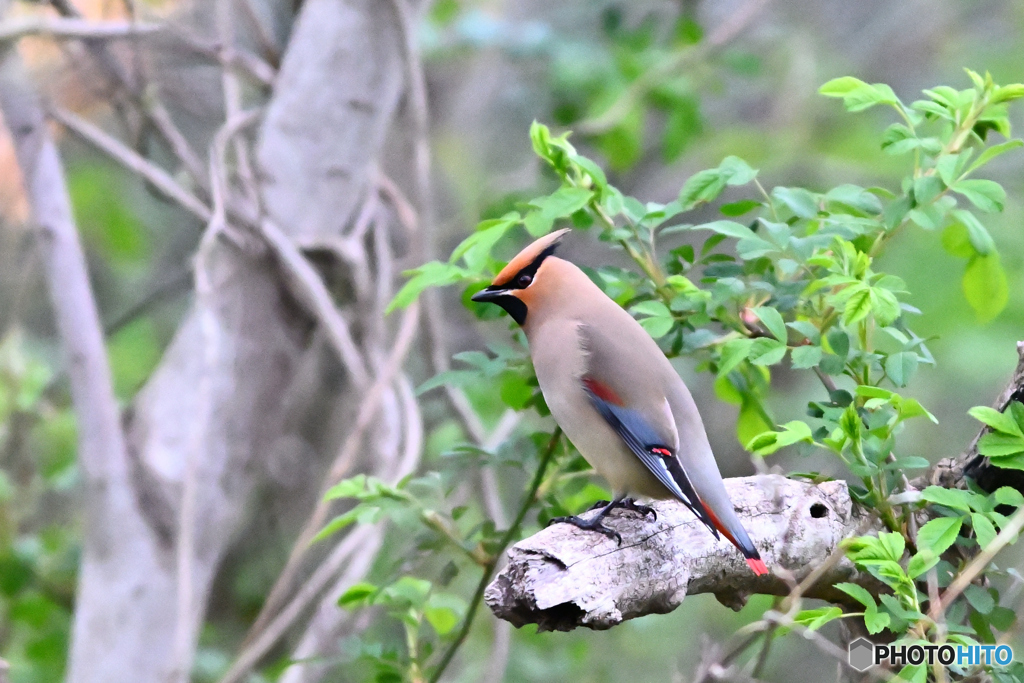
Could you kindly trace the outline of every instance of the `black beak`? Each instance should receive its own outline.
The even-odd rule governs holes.
[[[471,297],[471,300],[475,302],[493,302],[502,297],[509,295],[509,290],[505,289],[493,289],[489,287],[478,292]]]
[[[526,304],[513,294],[513,290],[492,285],[487,288],[478,292],[471,297],[471,301],[485,303],[494,303],[506,311],[520,326],[524,324],[528,313]]]

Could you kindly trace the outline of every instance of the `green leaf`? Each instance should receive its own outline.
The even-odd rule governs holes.
[[[890,679],[895,683],[927,683],[928,668],[923,664],[917,665],[907,665],[902,668],[896,678]]]
[[[795,330],[815,345],[820,343],[820,332],[814,324],[806,320],[799,320],[787,323],[787,326]]]
[[[773,197],[778,200],[797,216],[803,218],[812,218],[817,216],[819,210],[817,198],[810,192],[803,188],[775,187],[772,192]]]
[[[350,525],[358,519],[358,516],[364,511],[358,506],[341,515],[337,516],[320,530],[309,543],[315,543],[334,534]]]
[[[685,210],[689,210],[700,204],[715,200],[726,186],[726,179],[718,169],[708,169],[696,173],[686,181],[679,195],[679,201]]]
[[[897,123],[890,126],[884,131],[881,140],[881,147],[886,153],[895,155],[904,154],[920,147],[921,142],[905,125]]]
[[[481,271],[486,264],[493,247],[505,234],[508,230],[519,222],[520,218],[518,212],[512,212],[500,219],[485,221],[480,224],[475,232],[468,237],[454,250],[449,259],[449,263],[455,263],[458,259],[463,257],[468,268],[475,273]]]
[[[997,213],[1003,211],[1007,194],[1000,184],[990,180],[980,179],[965,179],[954,184],[951,189],[965,197],[980,210],[989,213]]]
[[[1015,489],[1008,486],[1002,486],[994,492],[994,497],[996,502],[1001,505],[1007,505],[1015,507],[1024,507],[1024,495]]]
[[[424,605],[431,590],[432,586],[431,582],[411,576],[402,576],[392,584],[384,589],[384,593],[396,603],[400,605],[403,600],[415,608]]]
[[[837,583],[834,587],[844,592],[852,597],[865,607],[869,607],[876,606],[876,602],[873,596],[866,589],[859,585],[847,582]]]
[[[751,229],[734,221],[722,220],[712,222],[695,226],[695,229],[707,229],[719,234],[740,239],[759,239]]]
[[[399,291],[385,309],[385,315],[390,314],[393,310],[409,306],[427,287],[437,287],[449,285],[470,278],[471,274],[462,268],[449,264],[436,261],[432,261],[412,270],[402,273],[411,277]]]
[[[748,355],[750,362],[756,365],[762,365],[766,366],[775,364],[780,362],[783,358],[787,349],[785,344],[774,339],[764,338],[759,338],[754,340]]]
[[[1007,191],[998,183],[991,180],[972,179],[968,180],[962,180],[953,185],[951,189],[967,198],[971,203],[986,213],[999,213],[1007,205]]]
[[[973,172],[993,159],[1013,149],[1024,146],[1024,141],[1017,139],[1012,140],[986,148],[966,171],[967,175]]]
[[[859,89],[867,86],[868,84],[856,78],[848,76],[844,76],[828,81],[819,88],[819,93],[825,96],[832,97],[843,97]]]
[[[996,87],[992,95],[989,100],[991,104],[995,104],[1010,101],[1024,97],[1024,84],[1017,83]]]
[[[888,554],[888,558],[898,563],[902,557],[905,550],[905,540],[901,533],[893,532],[880,532],[878,536],[882,546]]]
[[[906,387],[913,375],[916,371],[918,363],[918,356],[915,352],[907,351],[889,355],[885,361],[884,366],[886,374],[893,383],[899,387]]]
[[[671,318],[672,315],[670,311],[661,301],[649,300],[640,303],[632,307],[631,311],[636,314],[649,316],[666,317]]]
[[[734,217],[743,215],[754,209],[763,205],[761,202],[747,199],[722,205],[719,209],[722,214],[727,216]]]
[[[576,187],[562,187],[550,196],[533,204],[543,207],[544,213],[560,218],[565,218],[587,205],[594,193],[587,189]]]
[[[466,611],[466,603],[458,596],[448,594],[432,593],[429,598],[424,609],[424,616],[437,633],[442,636],[447,635],[460,623]]]
[[[720,355],[718,375],[720,377],[726,375],[738,366],[741,362],[747,358],[754,340],[748,338],[732,339],[725,343],[720,350]]]
[[[782,448],[801,442],[814,442],[810,427],[806,423],[797,420],[782,425],[783,430],[765,432],[755,437],[746,445],[746,449],[756,455],[763,456],[771,454]]]
[[[773,428],[770,418],[757,397],[744,394],[741,400],[740,410],[737,419],[736,428],[737,438],[741,446],[747,444],[757,435]]]
[[[806,609],[798,613],[793,619],[796,623],[800,624],[812,631],[816,631],[823,626],[834,619],[837,619],[843,615],[843,611],[837,607],[819,607],[816,609]]]
[[[758,317],[775,338],[781,342],[785,343],[787,339],[786,325],[781,315],[775,308],[762,306],[753,309],[753,313]]]
[[[703,127],[699,111],[699,106],[695,98],[689,97],[676,102],[666,117],[664,131],[662,137],[662,154],[666,162],[671,162],[676,160],[693,140],[699,135]]]
[[[866,608],[864,616],[865,626],[869,633],[873,635],[879,633],[889,625],[892,619],[888,613],[879,611],[878,607],[873,605]]]
[[[556,220],[568,217],[585,206],[593,196],[593,191],[577,187],[562,187],[551,195],[531,201],[530,204],[539,210],[528,214],[524,221],[524,225],[533,237],[539,237],[548,233]]]
[[[443,636],[449,633],[459,624],[460,620],[458,616],[452,609],[445,607],[427,607],[424,611],[424,616],[439,636]]]
[[[989,614],[995,606],[995,601],[990,592],[986,589],[978,585],[970,584],[965,589],[964,594],[969,604],[981,614]]]
[[[937,418],[926,409],[916,399],[899,397],[894,403],[899,415],[897,423],[910,418],[921,416],[927,417],[933,423],[938,424]]]
[[[982,455],[989,457],[998,457],[1009,456],[1024,452],[1024,437],[1016,435],[997,433],[987,433],[981,437],[978,443],[978,452]]]
[[[826,82],[819,90],[820,94],[831,97],[841,97],[847,110],[851,112],[858,112],[879,104],[897,105],[899,101],[889,86],[884,84],[869,84],[852,77],[842,77]]]
[[[934,555],[939,556],[944,552],[955,542],[962,525],[961,517],[939,517],[931,520],[921,527],[918,532],[917,544],[918,550],[930,550]]]
[[[890,324],[898,318],[900,314],[900,309],[899,302],[895,295],[890,291],[882,287],[871,287],[869,290],[869,298],[872,314],[878,323],[883,327]]]
[[[997,253],[987,255],[977,255],[970,260],[963,276],[962,285],[966,299],[974,310],[980,322],[988,322],[997,316],[1005,307],[1008,301],[1009,291],[1006,275]]]
[[[951,213],[955,220],[964,225],[966,229],[968,238],[974,250],[977,254],[984,255],[995,253],[996,249],[994,242],[988,231],[973,214],[968,211],[962,210],[956,210]]]
[[[732,186],[739,186],[744,185],[752,181],[756,176],[758,171],[749,166],[747,162],[740,158],[735,156],[727,156],[720,164],[718,170],[726,180],[727,185]]]
[[[333,486],[324,494],[323,501],[328,501],[346,498],[352,498],[357,497],[365,491],[368,478],[365,474],[360,474],[344,480]]]
[[[915,579],[934,567],[939,561],[939,557],[930,551],[925,550],[915,554],[910,559],[907,566],[907,576],[912,579]]]
[[[1024,432],[1014,419],[1012,415],[1008,413],[1002,413],[990,407],[984,406],[977,406],[969,410],[968,414],[998,432],[1024,437]]]
[[[967,227],[961,223],[953,222],[942,231],[941,242],[944,249],[951,255],[958,258],[969,258],[978,253],[973,245],[969,235]]]
[[[357,582],[348,588],[338,599],[338,606],[345,608],[351,608],[365,605],[373,595],[374,595],[380,590],[376,585],[365,582]]]
[[[989,545],[996,536],[997,533],[991,521],[983,513],[972,513],[971,517],[972,523],[979,545],[983,549]]]
[[[970,492],[958,489],[949,489],[937,486],[929,486],[921,492],[922,499],[934,503],[953,509],[967,512],[971,512],[970,499]]]
[[[534,120],[531,125],[529,133],[534,152],[540,157],[544,159],[548,159],[550,155],[550,131],[547,126]]]
[[[820,346],[808,345],[802,345],[794,348],[791,353],[792,367],[795,369],[807,369],[812,368],[818,365],[822,358],[822,350]]]
[[[648,333],[653,339],[658,339],[666,335],[672,328],[674,324],[674,320],[669,317],[648,317],[640,320],[639,323]]]
[[[916,177],[913,182],[913,191],[915,202],[919,205],[929,204],[940,194],[943,188],[943,181],[939,178],[933,175]]]

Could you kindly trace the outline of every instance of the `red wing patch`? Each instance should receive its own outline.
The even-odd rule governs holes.
[[[672,453],[667,449],[659,447],[651,447],[651,452],[666,458],[672,457]]]
[[[606,385],[591,377],[585,377],[581,380],[586,387],[594,396],[603,401],[619,406],[624,406],[623,402],[616,392]]]

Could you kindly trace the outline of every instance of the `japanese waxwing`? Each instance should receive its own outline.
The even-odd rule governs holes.
[[[615,498],[590,520],[573,517],[557,519],[619,539],[619,535],[601,522],[611,508],[624,507],[645,513],[654,511],[626,497],[631,494],[657,499],[680,499],[718,539],[720,533],[737,547],[757,576],[769,572],[733,509],[692,395],[658,346],[631,315],[609,298],[575,265],[552,255],[568,228],[542,237],[525,248],[498,274],[491,285],[473,296],[471,300],[499,304],[524,329],[541,391],[554,419],[587,461],[611,484]]]

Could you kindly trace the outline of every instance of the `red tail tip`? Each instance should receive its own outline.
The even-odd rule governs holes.
[[[759,558],[747,558],[746,561],[751,570],[758,576],[765,575],[770,572],[764,562]]]

